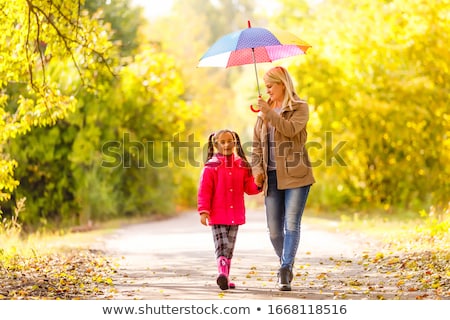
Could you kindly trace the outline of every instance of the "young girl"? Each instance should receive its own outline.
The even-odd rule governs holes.
[[[239,225],[245,224],[245,214],[244,193],[251,195],[259,193],[261,189],[255,184],[251,169],[241,145],[239,136],[234,132],[226,129],[210,134],[208,144],[208,156],[201,175],[198,193],[198,210],[202,225],[211,225],[218,268],[217,285],[223,290],[236,287],[233,283],[229,282],[229,273]],[[218,153],[213,153],[215,148]]]

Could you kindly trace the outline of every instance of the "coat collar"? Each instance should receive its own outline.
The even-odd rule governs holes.
[[[227,156],[220,154],[217,153],[213,155],[213,157],[206,162],[205,166],[214,167],[220,166],[221,164],[226,162],[226,158]],[[236,162],[240,161],[241,158],[233,153],[232,155],[231,153],[231,162]]]

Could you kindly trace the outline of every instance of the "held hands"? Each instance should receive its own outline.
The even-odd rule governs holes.
[[[264,180],[264,175],[265,174],[262,173],[258,174],[255,178],[255,184],[260,188],[264,187],[263,186]]]
[[[203,213],[200,213],[200,220],[203,225],[208,226],[210,218],[210,217],[209,213],[205,212],[201,212]]]

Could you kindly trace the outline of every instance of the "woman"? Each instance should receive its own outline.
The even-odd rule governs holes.
[[[280,291],[290,291],[293,277],[293,266],[300,239],[301,220],[311,184],[315,182],[305,144],[307,140],[307,133],[306,128],[309,117],[309,112],[307,103],[299,98],[295,92],[292,80],[287,70],[282,67],[274,67],[263,76],[269,98],[267,102],[260,97],[257,102],[260,110],[254,129],[252,157],[252,169],[258,185],[262,186],[264,191],[267,222],[271,241],[275,251],[280,260],[280,269],[278,275],[278,286]]]

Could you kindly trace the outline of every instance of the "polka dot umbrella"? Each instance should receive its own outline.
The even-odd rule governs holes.
[[[311,45],[289,32],[282,30],[270,30],[266,28],[252,27],[250,21],[248,21],[248,28],[242,29],[225,35],[216,41],[199,60],[198,67],[226,67],[239,66],[253,63],[255,70],[259,96],[261,96],[256,65],[258,63],[269,62],[288,57],[305,54]]]

